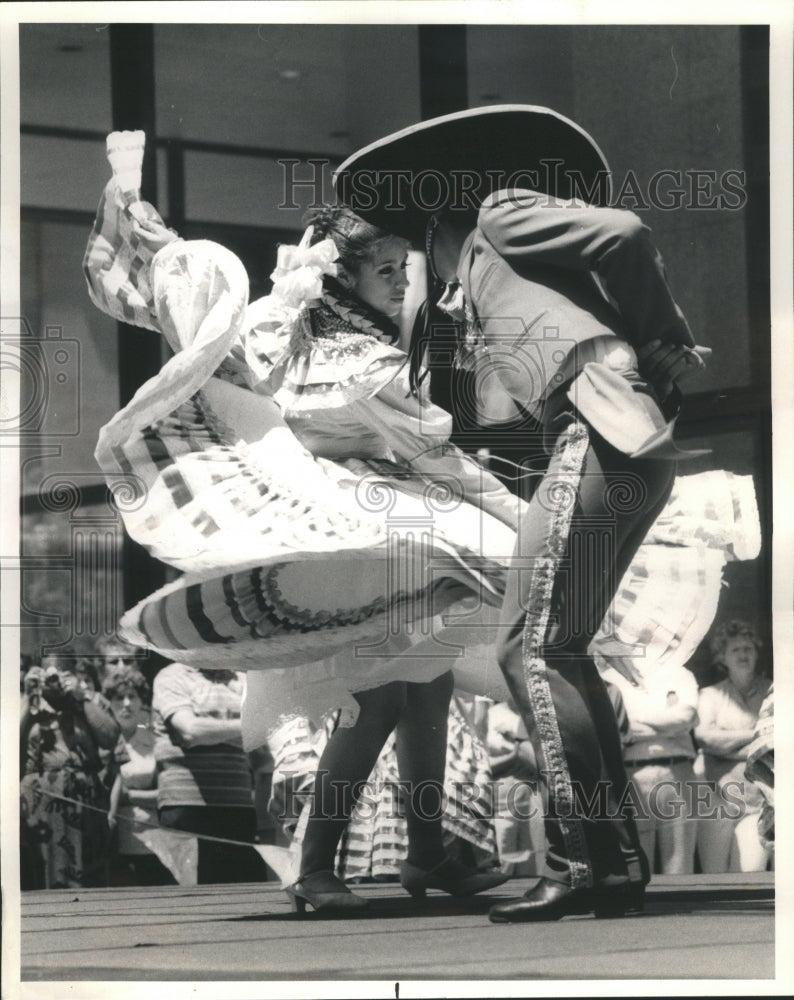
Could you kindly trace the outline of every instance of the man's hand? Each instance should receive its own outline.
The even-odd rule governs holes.
[[[697,373],[702,370],[711,354],[711,349],[697,345],[693,348],[675,344],[654,340],[636,350],[641,374],[652,383],[659,394],[662,401],[670,395],[675,384]]]

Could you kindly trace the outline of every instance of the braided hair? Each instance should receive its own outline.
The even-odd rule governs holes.
[[[450,316],[438,308],[438,304],[445,292],[446,283],[437,273],[433,264],[433,242],[435,231],[439,223],[439,216],[433,216],[428,222],[425,233],[425,258],[427,269],[428,293],[417,314],[413,326],[408,350],[409,366],[409,385],[411,393],[416,396],[422,383],[429,373],[432,353],[432,344],[435,330],[440,327],[447,330],[453,325],[456,330],[456,336],[459,346],[464,336],[459,324],[453,322]]]
[[[342,205],[324,205],[311,209],[303,216],[303,225],[313,227],[311,246],[329,237],[333,240],[339,255],[339,261],[344,269],[354,272],[372,255],[375,245],[380,241],[393,238],[392,234],[363,220],[347,207]]]
[[[452,324],[451,317],[438,308],[438,303],[442,297],[445,289],[445,283],[429,273],[428,278],[429,287],[427,296],[420,306],[413,324],[408,350],[409,368],[409,386],[412,394],[416,396],[422,383],[430,372],[428,365],[428,355],[433,339],[435,327],[440,326],[448,330]]]

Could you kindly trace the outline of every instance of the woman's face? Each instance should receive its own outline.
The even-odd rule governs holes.
[[[751,640],[745,637],[739,636],[728,640],[722,658],[731,679],[737,686],[742,687],[749,685],[755,676],[757,659],[757,648]]]
[[[78,668],[76,674],[79,686],[87,693],[92,693],[96,691],[96,686],[90,674],[86,671]]]
[[[409,283],[406,273],[407,259],[407,246],[404,240],[394,237],[378,242],[370,259],[362,263],[352,277],[351,291],[366,304],[380,313],[390,318],[394,318],[400,314],[405,296],[405,291]]]
[[[135,689],[131,687],[127,687],[118,690],[110,700],[113,712],[122,728],[125,732],[137,726],[141,710],[143,706],[142,700]]]

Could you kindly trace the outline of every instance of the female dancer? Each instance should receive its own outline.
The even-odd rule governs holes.
[[[114,177],[106,191],[84,261],[90,294],[99,307],[119,318],[162,331],[177,354],[101,432],[96,456],[106,474],[133,473],[143,481],[147,499],[123,511],[127,528],[151,553],[187,573],[127,613],[121,624],[126,638],[176,660],[209,667],[238,666],[263,673],[253,687],[267,690],[272,723],[290,712],[313,715],[341,705],[343,721],[320,760],[313,813],[305,833],[299,880],[289,890],[298,908],[345,909],[362,905],[332,874],[335,847],[358,790],[395,725],[401,776],[411,789],[442,784],[451,683],[449,648],[434,656],[402,656],[417,640],[425,640],[434,617],[464,597],[498,606],[520,505],[499,483],[448,443],[451,419],[425,397],[409,393],[405,362],[392,321],[404,298],[406,245],[345,211],[323,210],[298,247],[281,247],[272,295],[247,307],[247,277],[236,257],[214,244],[179,241],[138,195],[143,134],[121,133],[108,138]],[[402,883],[415,896],[431,887],[466,896],[503,882],[500,874],[476,872],[447,860],[441,845],[440,810],[408,795],[407,814],[410,848]]]

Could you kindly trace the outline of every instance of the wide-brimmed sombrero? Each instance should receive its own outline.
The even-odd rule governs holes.
[[[334,172],[334,184],[339,200],[372,224],[415,242],[422,239],[428,218],[442,210],[473,219],[481,202],[494,191],[511,187],[526,188],[563,198],[578,197],[594,205],[607,205],[611,195],[611,175],[604,155],[586,131],[568,118],[548,108],[528,105],[501,105],[458,112],[422,122],[389,135],[355,152]]]

